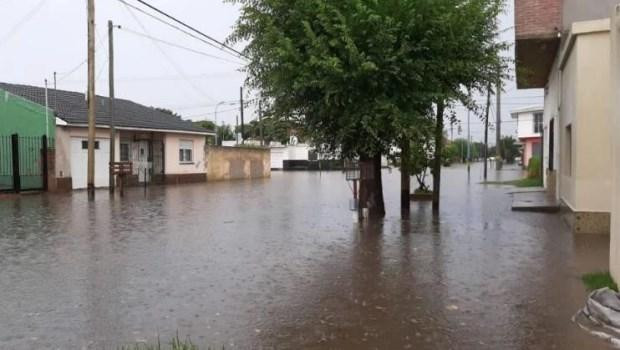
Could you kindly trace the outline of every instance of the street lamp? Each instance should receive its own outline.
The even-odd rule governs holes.
[[[216,105],[214,114],[215,128],[216,128],[215,133],[216,131],[215,141],[216,145],[218,145],[218,141],[217,124],[217,118],[218,108],[222,105],[234,105],[235,103],[227,101],[221,101]]]
[[[217,120],[217,113],[219,106],[224,104],[227,102],[223,101],[217,104],[215,108],[214,118],[215,120],[215,143],[217,147],[219,145],[218,140]]]

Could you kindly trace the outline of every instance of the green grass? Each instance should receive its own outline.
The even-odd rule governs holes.
[[[158,339],[156,344],[145,344],[141,343],[128,346],[122,346],[117,349],[120,350],[201,350],[198,346],[193,344],[189,338],[185,340],[181,340],[178,335],[166,344],[162,344],[160,340]],[[210,347],[202,349],[208,350],[215,349]],[[226,349],[223,346],[222,349]]]
[[[618,291],[618,287],[616,283],[613,279],[609,272],[601,272],[597,273],[593,273],[582,275],[582,280],[588,291],[591,291],[607,287],[617,292]]]
[[[510,181],[490,181],[484,182],[481,184],[490,185],[508,185],[517,187],[521,188],[536,187],[543,187],[543,182],[542,178],[526,178],[522,179]]]

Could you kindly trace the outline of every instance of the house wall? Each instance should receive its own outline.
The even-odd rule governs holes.
[[[39,137],[47,134],[51,138],[55,138],[55,119],[53,111],[49,110],[46,124],[46,111],[45,107],[29,101],[21,97],[11,94],[4,90],[0,89],[0,136],[8,136],[14,134],[18,134],[21,136],[35,136]]]
[[[165,137],[165,174],[195,174],[197,173],[204,174],[206,170],[206,160],[205,149],[206,139],[204,135],[166,134]],[[186,141],[193,141],[193,162],[190,164],[182,164],[180,161],[179,149],[181,140]]]
[[[207,174],[209,181],[220,181],[225,180],[248,179],[267,178],[271,176],[271,153],[270,149],[238,147],[214,147],[210,146],[207,150],[208,159]]]
[[[563,0],[562,17],[563,26],[565,30],[568,30],[573,23],[576,22],[593,20],[605,18],[609,18],[609,15],[612,9],[619,1],[617,0]]]
[[[290,145],[279,147],[271,147],[271,169],[284,169],[284,160],[309,160],[310,147],[306,144],[298,144],[296,145]]]
[[[524,167],[528,167],[530,161],[533,156],[534,146],[536,144],[540,144],[541,141],[540,138],[536,139],[532,138],[530,138],[523,141],[523,163]]]
[[[543,157],[546,171],[544,173],[544,184],[548,191],[558,200],[560,191],[559,187],[560,183],[558,179],[561,165],[560,146],[560,141],[561,137],[560,130],[560,114],[561,86],[560,82],[562,73],[559,69],[559,60],[557,57],[548,78],[548,84],[545,89],[544,108],[543,118],[544,122],[544,138],[545,146],[543,147],[544,153]],[[551,121],[554,120],[554,145],[553,164],[552,171],[549,166],[550,154],[551,147],[549,143],[550,139]]]
[[[562,0],[515,0],[515,24],[516,36],[519,38],[535,38],[549,36],[553,36],[555,32],[561,27],[562,5]]]
[[[561,166],[559,170],[559,198],[574,211],[577,207],[576,196],[575,192],[576,182],[575,170],[578,166],[578,162],[575,156],[575,151],[578,140],[578,135],[576,131],[578,127],[577,110],[577,105],[578,101],[576,92],[578,63],[577,51],[573,50],[569,55],[564,66],[561,71],[561,77],[560,88],[561,92],[560,109],[559,135],[560,141],[559,145],[560,151]],[[567,129],[571,125],[573,139],[571,143],[567,138]],[[567,150],[570,146],[570,152]]]
[[[577,207],[579,212],[611,212],[611,199],[609,195],[611,188],[610,174],[611,170],[610,130],[609,126],[610,100],[610,37],[607,31],[578,36],[574,50],[577,50],[578,62],[578,83],[576,87],[578,102],[576,111],[578,118],[577,139],[575,145],[577,164],[576,170],[577,192]]]
[[[610,81],[611,94],[610,98],[612,105],[609,121],[612,130],[611,133],[617,137],[612,137],[612,170],[611,174],[612,182],[611,196],[612,200],[611,225],[610,232],[610,271],[616,282],[620,280],[620,138],[616,135],[620,135],[620,28],[620,7],[616,7],[615,11],[611,11],[611,23],[610,41],[611,45],[610,52],[610,77],[613,77]]]
[[[205,148],[205,136],[201,135],[165,133],[157,133],[121,130],[117,130],[115,160],[120,161],[120,142],[131,142],[130,155],[134,157],[133,145],[137,145],[135,139],[148,139],[154,142],[164,142],[164,149],[163,162],[164,170],[163,179],[157,178],[152,181],[170,183],[189,183],[206,181]],[[56,155],[56,173],[59,190],[70,190],[72,182],[71,165],[71,139],[76,138],[86,138],[88,134],[88,128],[64,126],[57,126]],[[179,158],[179,144],[181,140],[193,140],[193,155],[194,161],[190,164],[181,164]],[[96,128],[96,138],[102,140],[110,140],[109,129],[105,128]],[[138,170],[134,167],[134,180],[130,179],[130,184],[138,181]],[[162,176],[155,168],[154,176]],[[107,164],[103,165],[96,164],[96,166],[103,166],[107,168]],[[153,162],[157,161],[154,153]],[[157,169],[161,167],[154,164]]]
[[[71,140],[74,138],[88,138],[88,129],[81,127],[62,126],[58,125],[56,128],[56,147],[55,154],[56,158],[55,171],[58,191],[67,191],[72,189],[71,154]],[[110,140],[110,133],[109,129],[101,128],[97,128],[95,134],[95,138],[101,140]],[[115,160],[119,161],[120,137],[119,133],[117,133],[116,144],[116,153]],[[109,164],[95,164],[95,167],[103,166],[107,169]]]
[[[518,125],[517,132],[518,138],[523,138],[538,137],[542,134],[534,132],[534,112],[527,112],[518,114]]]

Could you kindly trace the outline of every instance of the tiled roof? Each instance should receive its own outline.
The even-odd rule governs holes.
[[[135,128],[144,129],[181,131],[210,133],[211,131],[196,126],[190,121],[185,121],[180,118],[128,100],[116,98],[115,103],[114,123],[116,127]],[[48,89],[48,96],[49,106],[54,112],[56,116],[69,124],[87,124],[87,105],[84,93],[60,90]],[[45,107],[45,88],[14,84],[0,83],[0,89],[7,91],[12,94],[19,96]],[[96,125],[110,126],[109,105],[110,101],[108,97],[96,96]]]

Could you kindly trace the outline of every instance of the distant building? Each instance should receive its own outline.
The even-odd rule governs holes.
[[[511,111],[512,118],[517,120],[517,137],[519,142],[522,146],[522,154],[523,166],[527,167],[532,157],[538,157],[542,159],[542,143],[543,121],[543,107],[537,106],[532,106]]]

